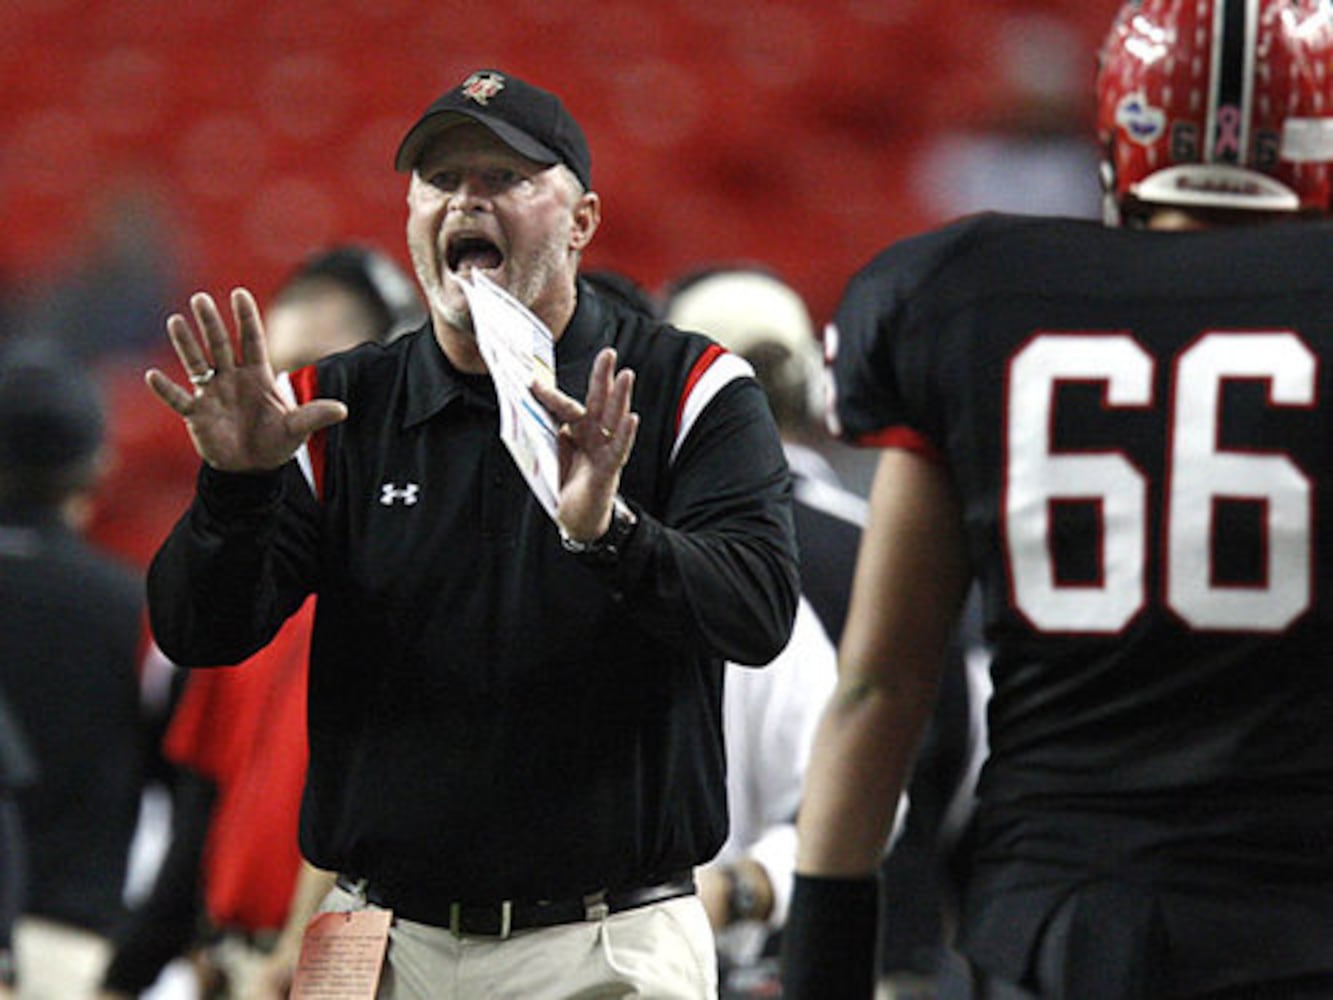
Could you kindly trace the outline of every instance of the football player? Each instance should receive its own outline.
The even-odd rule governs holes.
[[[1138,0],[1121,9],[1103,49],[1097,83],[1104,183],[1114,225],[982,214],[888,248],[852,279],[831,328],[839,430],[850,441],[883,449],[841,651],[839,688],[821,723],[801,813],[797,885],[786,938],[788,1000],[871,997],[876,896],[873,872],[937,687],[942,654],[970,580],[979,583],[993,656],[988,759],[980,781],[976,839],[952,962],[939,982],[940,997],[1224,998],[1333,996],[1333,472],[1333,229],[1328,224],[1333,136],[1333,20],[1328,0]]]

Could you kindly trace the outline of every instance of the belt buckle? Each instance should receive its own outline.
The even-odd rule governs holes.
[[[500,926],[496,936],[501,940],[509,939],[512,933],[512,901],[504,900],[499,905]],[[460,938],[464,935],[461,920],[463,903],[456,901],[449,904],[449,930],[456,938]]]
[[[606,890],[601,890],[595,893],[582,897],[585,911],[584,920],[591,922],[596,922],[604,920],[611,914],[610,905],[607,898],[608,894]]]

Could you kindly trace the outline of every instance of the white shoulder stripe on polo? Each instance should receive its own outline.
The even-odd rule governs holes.
[[[315,481],[313,468],[307,443],[303,443],[294,456],[306,482],[315,498],[319,499],[318,492]],[[275,380],[277,389],[280,396],[293,405],[300,405],[287,372],[282,372],[277,375]]]
[[[724,387],[739,378],[754,378],[754,371],[750,364],[742,358],[729,352],[718,354],[706,370],[691,388],[682,408],[669,462],[674,462],[690,431],[701,413]]]

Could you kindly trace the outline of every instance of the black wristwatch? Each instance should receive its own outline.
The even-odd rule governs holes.
[[[621,496],[616,495],[613,500],[611,520],[607,531],[597,538],[589,541],[581,541],[571,538],[561,527],[560,534],[562,546],[568,551],[584,557],[587,561],[605,564],[613,563],[618,560],[622,549],[638,523],[637,516]]]

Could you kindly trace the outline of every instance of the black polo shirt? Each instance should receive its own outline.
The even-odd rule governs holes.
[[[197,499],[159,553],[150,572],[150,601],[157,640],[177,663],[234,664],[265,643],[310,590],[319,593],[310,685],[311,761],[300,826],[303,851],[316,865],[468,901],[551,898],[642,883],[710,859],[725,838],[726,814],[720,706],[723,660],[767,663],[788,638],[798,592],[787,467],[762,391],[738,360],[707,340],[620,310],[580,286],[579,306],[556,349],[558,383],[582,399],[594,355],[608,344],[637,375],[633,406],[642,423],[620,490],[641,519],[617,566],[596,567],[562,549],[556,527],[530,492],[499,437],[495,397],[489,378],[463,375],[450,366],[428,326],[390,345],[361,347],[293,375],[297,398],[332,397],[347,401],[349,420],[312,438],[297,460],[272,475],[243,476],[202,471]]]

